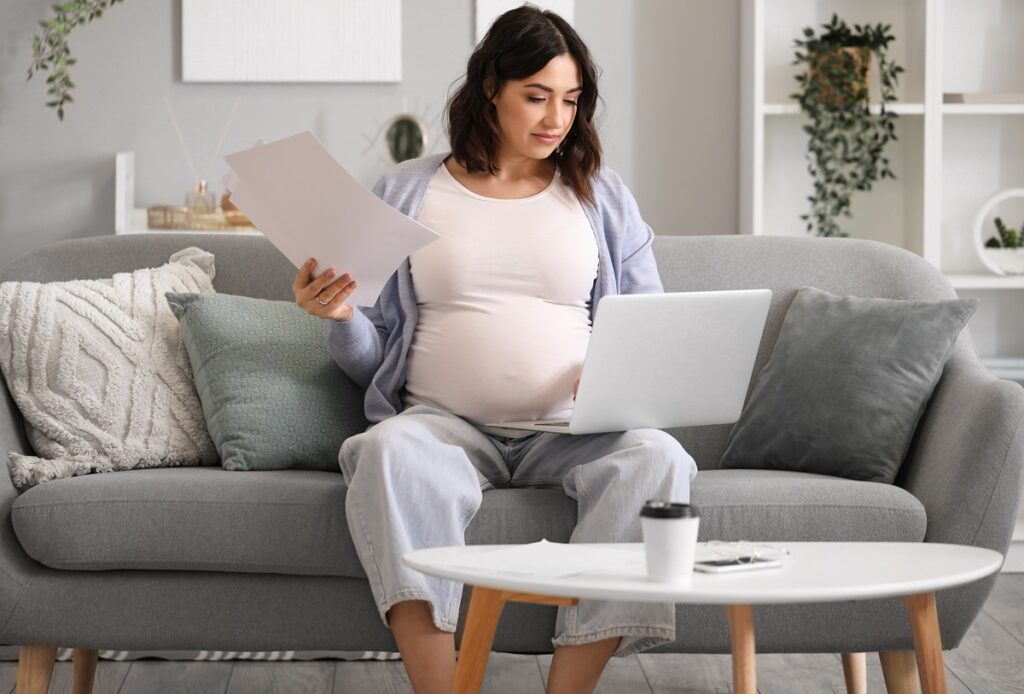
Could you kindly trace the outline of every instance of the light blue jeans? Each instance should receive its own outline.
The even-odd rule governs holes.
[[[639,512],[644,501],[653,497],[688,503],[691,481],[698,471],[694,461],[677,440],[662,430],[652,428],[602,434],[572,435],[539,432],[517,439],[489,435],[455,414],[427,405],[415,405],[344,441],[338,460],[347,485],[346,512],[349,529],[381,616],[388,627],[386,612],[396,603],[408,600],[427,600],[437,629],[455,632],[463,584],[425,575],[402,564],[401,557],[412,549],[465,544],[465,529],[481,505],[483,491],[500,487],[559,486],[578,503],[578,519],[570,542],[638,542],[642,540]],[[575,606],[558,608],[553,646],[576,645],[622,636],[614,656],[625,656],[675,640],[675,606],[666,604],[582,600]]]

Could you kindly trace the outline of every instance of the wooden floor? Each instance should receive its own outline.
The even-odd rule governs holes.
[[[411,691],[401,662],[362,661],[358,662],[320,661],[277,663],[236,661],[232,662],[190,662],[147,660],[118,662],[99,661],[94,694],[141,694],[185,692],[192,694],[294,693],[311,694],[395,694]],[[944,653],[950,694],[1024,694],[1024,574],[1002,574],[983,610],[958,649]],[[596,691],[610,694],[653,693],[691,694],[730,691],[730,664],[728,656],[641,654],[625,658],[612,658]],[[796,655],[762,655],[757,657],[759,693],[788,694],[844,691],[840,657],[826,654]],[[551,656],[491,655],[483,692],[517,694],[542,694]],[[71,663],[61,662],[56,665],[50,689],[51,694],[71,694]],[[13,693],[17,663],[5,662],[0,663],[0,694]],[[877,657],[868,657],[868,692],[885,692]]]

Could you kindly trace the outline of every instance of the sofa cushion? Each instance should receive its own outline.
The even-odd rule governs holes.
[[[919,421],[962,329],[979,304],[977,298],[942,301],[920,301],[840,296],[805,285],[788,308],[775,347],[733,429],[721,462],[721,468],[765,468],[826,474],[866,481],[893,482],[907,453]]]
[[[206,428],[177,322],[164,299],[164,291],[213,293],[214,255],[197,247],[189,247],[173,253],[164,265],[115,274],[110,278],[47,282],[5,282],[0,285],[0,366],[23,417],[34,451],[39,457],[10,452],[11,478],[17,488],[75,475],[160,466],[217,464],[217,454]]]
[[[17,498],[12,507],[13,528],[28,555],[48,567],[71,570],[143,569],[148,570],[193,570],[365,577],[347,530],[344,503],[347,488],[340,474],[307,470],[259,471],[241,475],[210,467],[136,470],[122,473],[78,477],[33,487]],[[784,471],[710,470],[699,473],[693,482],[692,499],[702,512],[701,539],[781,541],[921,541],[925,534],[925,513],[919,501],[898,486]],[[468,544],[497,544],[568,540],[576,521],[576,504],[559,489],[495,489],[484,492],[482,507],[466,531]]]
[[[851,480],[825,475],[789,471],[736,469],[700,471],[694,481],[691,498],[701,513],[699,540],[804,541],[878,541],[909,542],[924,541],[928,518],[922,503],[905,489],[891,484]]]
[[[224,470],[242,471],[293,468],[339,472],[338,452],[346,437],[364,432],[368,425],[363,412],[363,389],[354,384],[335,364],[323,340],[322,319],[307,314],[294,303],[218,293],[208,294],[167,292],[166,301],[178,319],[209,434],[214,441]]]

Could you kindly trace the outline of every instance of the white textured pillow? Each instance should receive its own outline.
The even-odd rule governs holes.
[[[10,453],[11,477],[16,488],[28,487],[45,481],[90,473],[154,467],[215,464],[218,456],[207,430],[178,323],[164,297],[165,292],[213,292],[214,256],[194,246],[175,252],[164,266],[116,274],[110,279],[44,283],[28,282],[0,282],[0,366],[13,398],[25,418],[27,433],[38,457]]]

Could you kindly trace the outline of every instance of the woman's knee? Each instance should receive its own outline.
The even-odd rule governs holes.
[[[480,482],[476,471],[463,449],[457,446],[443,445],[436,435],[412,417],[397,416],[382,421],[364,433],[349,438],[344,441],[339,452],[339,463],[346,482],[350,487],[358,477],[363,485],[387,487],[405,494],[417,493],[428,496],[432,490],[453,499],[460,495],[473,499],[480,496]]]
[[[405,462],[420,460],[415,451],[422,448],[425,442],[422,429],[417,433],[408,418],[392,417],[378,423],[363,433],[351,436],[343,442],[339,451],[339,465],[347,483],[350,483],[358,468],[365,468],[377,471],[402,467]]]
[[[634,429],[623,434],[632,440],[634,445],[644,450],[645,454],[639,457],[641,464],[648,468],[656,470],[661,476],[673,474],[686,476],[688,480],[692,480],[697,474],[697,466],[694,459],[677,439],[663,430],[654,428]]]

